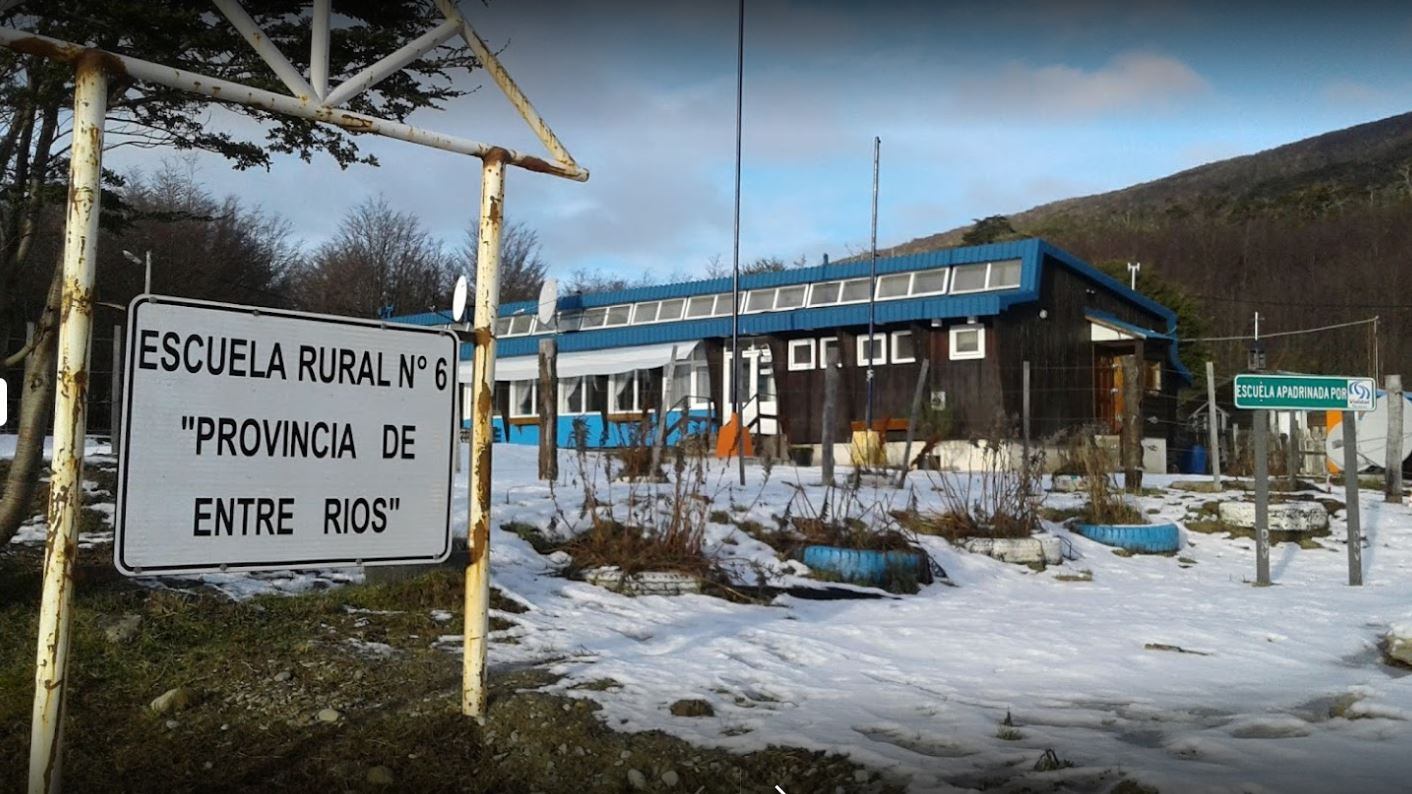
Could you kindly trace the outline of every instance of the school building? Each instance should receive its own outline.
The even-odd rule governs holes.
[[[879,258],[872,308],[873,334],[869,335],[870,262],[865,259],[741,276],[739,325],[742,419],[757,447],[798,455],[817,450],[823,436],[824,362],[835,359],[840,370],[832,438],[844,445],[864,426],[872,368],[872,417],[892,457],[898,457],[924,359],[930,363],[922,392],[927,412],[944,414],[952,439],[984,435],[1000,415],[1017,423],[1024,406],[1023,369],[1030,364],[1030,432],[1034,439],[1087,424],[1116,434],[1125,412],[1124,363],[1137,363],[1147,469],[1166,470],[1165,447],[1176,418],[1176,390],[1191,379],[1178,357],[1175,313],[1042,239],[1024,240]],[[673,430],[717,431],[732,419],[731,279],[720,278],[559,297],[555,322],[540,324],[535,302],[503,304],[497,326],[496,429],[497,439],[519,444],[539,443],[538,341],[551,335],[558,345],[557,443],[562,446],[614,447],[638,443],[663,414]],[[422,324],[444,324],[445,314],[430,313],[397,319]],[[471,344],[463,347],[462,380],[468,380]],[[663,381],[672,361],[670,394]]]

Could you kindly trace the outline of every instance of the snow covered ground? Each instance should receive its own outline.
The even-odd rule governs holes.
[[[957,586],[929,585],[916,595],[889,599],[814,601],[783,596],[770,605],[744,605],[706,596],[631,597],[556,576],[554,564],[501,525],[512,520],[542,527],[575,516],[582,496],[572,455],[565,454],[555,498],[535,477],[536,449],[503,445],[495,450],[492,556],[494,585],[530,610],[501,616],[518,625],[494,636],[492,666],[545,662],[565,677],[556,688],[601,702],[606,723],[622,730],[660,729],[692,741],[747,750],[775,743],[844,752],[924,792],[1002,783],[1046,787],[1062,779],[1084,789],[1116,770],[1165,791],[1402,791],[1412,773],[1412,678],[1379,662],[1378,642],[1391,624],[1412,622],[1412,511],[1369,492],[1363,500],[1365,587],[1348,587],[1342,511],[1318,550],[1283,543],[1272,550],[1273,587],[1255,589],[1253,541],[1185,532],[1182,555],[1121,557],[1054,524],[1048,530],[1070,538],[1079,558],[1041,573],[958,551],[934,537],[921,540]],[[717,464],[708,479],[716,508],[769,525],[800,486],[818,498],[819,470],[778,465],[769,475],[752,465],[744,487],[733,486],[734,469]],[[803,571],[731,525],[712,524],[711,543],[744,574],[752,561],[786,584]],[[346,573],[265,576],[227,575],[212,583],[237,596],[357,580]],[[868,485],[863,496],[903,507],[913,495],[922,506],[938,501],[926,474],[913,474],[907,491]],[[1180,519],[1212,495],[1171,491],[1141,501],[1158,518]],[[715,707],[713,717],[674,717],[667,707],[680,698],[703,698]],[[1075,766],[1054,772],[1032,771],[1047,747]],[[465,473],[458,477],[456,514],[465,516]],[[606,690],[571,687],[606,679],[618,684]],[[1050,495],[1048,505],[1077,505],[1074,496]],[[1164,487],[1175,478],[1150,476],[1146,485]],[[1177,646],[1193,653],[1148,649],[1147,644]],[[1081,571],[1091,571],[1092,581],[1064,580]],[[459,650],[459,638],[442,638],[450,653]],[[615,483],[612,493],[625,500],[628,486]],[[1000,730],[1008,712],[1015,728]]]

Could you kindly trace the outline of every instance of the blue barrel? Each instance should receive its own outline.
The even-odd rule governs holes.
[[[830,572],[843,581],[863,585],[885,586],[899,574],[915,577],[916,581],[925,583],[928,579],[927,559],[924,553],[918,550],[884,551],[851,549],[826,545],[810,545],[803,548],[802,561],[813,570]]]
[[[1190,448],[1186,454],[1183,468],[1183,472],[1189,474],[1203,474],[1207,473],[1208,467],[1208,456],[1206,448],[1202,445],[1198,444]]]

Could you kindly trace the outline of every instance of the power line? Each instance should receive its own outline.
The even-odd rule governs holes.
[[[1259,298],[1248,298],[1225,295],[1211,295],[1195,293],[1184,293],[1189,297],[1202,300],[1249,305],[1275,306],[1295,308],[1333,308],[1375,310],[1412,310],[1412,303],[1389,303],[1385,304],[1371,303],[1324,302],[1310,301],[1289,301]]]
[[[1200,342],[1245,341],[1268,338],[1290,336],[1321,332],[1343,328],[1377,323],[1380,319],[1376,316],[1367,319],[1298,330],[1268,333],[1264,333],[1257,337],[1253,335],[1184,338],[1178,339],[1179,343]]]

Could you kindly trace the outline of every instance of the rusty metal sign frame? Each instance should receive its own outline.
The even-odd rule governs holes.
[[[567,150],[452,0],[435,0],[443,21],[339,85],[330,86],[328,68],[332,0],[312,0],[310,66],[306,77],[273,44],[237,0],[212,0],[212,4],[235,28],[291,93],[285,95],[9,27],[0,27],[0,46],[72,64],[76,72],[69,191],[63,248],[63,288],[53,435],[54,449],[36,666],[29,777],[30,794],[60,790],[62,728],[71,627],[72,571],[76,550],[86,423],[85,409],[101,191],[100,181],[109,78],[118,75],[263,110],[475,157],[483,160],[473,338],[475,351],[471,387],[474,404],[469,472],[468,563],[466,577],[462,712],[483,722],[485,714],[485,658],[488,629],[490,488],[495,336],[506,165],[584,182],[590,175]],[[462,38],[549,154],[548,158],[343,109],[342,105],[457,35]],[[0,13],[19,5],[23,0],[0,0]]]

